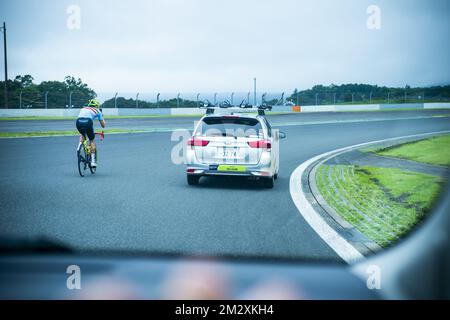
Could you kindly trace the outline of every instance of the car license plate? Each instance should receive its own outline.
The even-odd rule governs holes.
[[[225,149],[220,150],[219,155],[219,157],[226,158],[236,158],[237,156],[237,149],[227,149],[223,148]]]
[[[248,169],[244,166],[234,165],[219,165],[218,167],[218,171],[236,172],[244,172]]]

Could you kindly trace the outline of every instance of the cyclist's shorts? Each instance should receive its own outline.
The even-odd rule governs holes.
[[[88,137],[90,141],[95,139],[95,135],[93,125],[93,120],[89,118],[78,118],[76,122],[76,126],[80,134]]]

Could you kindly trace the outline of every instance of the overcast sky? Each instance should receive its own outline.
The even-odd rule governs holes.
[[[31,74],[39,82],[45,80],[62,80],[66,74],[80,77],[98,92],[157,92],[179,92],[246,91],[252,88],[252,78],[257,76],[259,89],[270,92],[309,88],[316,84],[366,83],[393,86],[450,84],[450,0],[387,0],[383,1],[349,0],[338,1],[260,0],[249,1],[241,0],[187,0],[103,1],[0,0],[0,21],[6,21],[8,30],[9,75],[11,79],[18,74]],[[370,4],[379,6],[381,13],[381,30],[368,29],[366,22],[370,15],[365,12]],[[81,9],[80,30],[67,28],[67,7],[74,3]],[[3,71],[3,55],[0,65]]]

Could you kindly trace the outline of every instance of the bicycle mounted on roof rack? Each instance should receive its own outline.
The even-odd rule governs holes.
[[[231,114],[236,113],[246,113],[254,111],[258,111],[257,112],[259,116],[265,116],[265,111],[271,111],[273,107],[265,104],[254,106],[247,103],[245,105],[244,102],[245,100],[242,101],[240,105],[234,106],[227,100],[219,104],[214,105],[207,100],[199,104],[199,109],[206,109],[206,115],[214,114],[216,110],[224,109],[230,112]]]

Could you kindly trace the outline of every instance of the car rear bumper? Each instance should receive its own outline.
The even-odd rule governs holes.
[[[188,175],[207,176],[237,176],[260,177],[266,177],[270,178],[276,174],[275,170],[276,170],[272,162],[272,153],[265,151],[261,153],[258,163],[254,164],[248,163],[235,163],[231,162],[219,163],[205,163],[200,161],[193,150],[188,149],[186,153],[185,164],[186,162],[186,172]],[[221,170],[223,166],[227,167],[228,166],[244,168],[246,170]]]
[[[255,165],[257,166],[247,165],[238,165],[241,167],[245,167],[245,171],[238,171],[240,172],[233,171],[219,170],[219,168],[215,169],[215,168],[211,169],[211,167],[219,167],[219,165],[187,165],[186,172],[188,175],[207,176],[236,176],[259,177],[271,177],[275,174],[270,166],[266,167],[267,166],[263,166]]]

